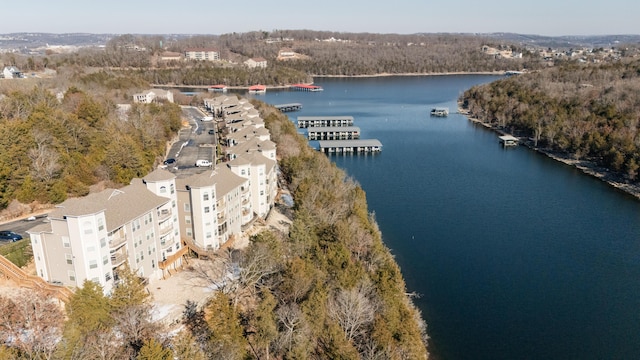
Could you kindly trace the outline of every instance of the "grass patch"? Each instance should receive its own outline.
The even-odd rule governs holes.
[[[33,251],[29,239],[23,239],[16,242],[12,242],[0,247],[0,254],[19,267],[25,266],[33,257]]]

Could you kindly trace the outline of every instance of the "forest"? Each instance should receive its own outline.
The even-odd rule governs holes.
[[[219,281],[219,274],[238,268],[238,278],[217,284],[219,289],[202,308],[190,301],[185,304],[180,331],[170,331],[152,318],[152,298],[131,270],[122,271],[120,282],[109,296],[105,296],[100,286],[88,281],[74,294],[63,310],[43,295],[25,293],[18,297],[0,297],[0,302],[5,310],[0,317],[0,358],[7,359],[267,359],[427,359],[426,326],[407,293],[402,275],[389,250],[385,247],[373,216],[368,212],[365,194],[359,186],[325,156],[310,148],[287,117],[264,103],[256,102],[278,147],[281,169],[294,198],[293,223],[288,234],[273,230],[254,235],[248,248],[217,253],[209,262],[194,269],[194,274],[212,282]]]
[[[637,183],[640,158],[640,138],[638,129],[640,118],[640,60],[633,59],[609,64],[570,64],[511,77],[470,89],[462,95],[462,107],[469,111],[470,116],[494,127],[528,139],[533,147],[550,152],[557,152],[578,160],[587,160],[616,173],[630,183]]]

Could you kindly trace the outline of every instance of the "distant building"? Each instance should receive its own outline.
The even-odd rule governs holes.
[[[155,101],[161,100],[165,100],[172,103],[174,101],[172,92],[168,90],[156,89],[152,89],[139,93],[133,95],[133,101],[136,103],[151,103]]]
[[[22,73],[17,67],[13,66],[6,66],[8,67],[4,67],[3,72],[2,74],[5,79],[22,78],[24,77]]]
[[[220,53],[217,49],[209,48],[193,48],[185,50],[185,58],[189,60],[208,61],[213,61],[220,60]]]
[[[245,61],[244,63],[247,67],[252,68],[266,68],[267,66],[267,60],[263,58],[259,57],[257,58],[252,58]]]
[[[182,61],[183,57],[181,53],[173,52],[168,52],[168,51],[160,54],[160,61]]]

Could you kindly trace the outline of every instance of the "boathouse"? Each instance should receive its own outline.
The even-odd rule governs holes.
[[[355,126],[344,126],[340,127],[310,127],[307,131],[309,140],[354,140],[360,138],[360,128]]]
[[[353,116],[299,116],[297,119],[298,128],[323,127],[336,127],[353,126],[354,119]]]
[[[365,140],[324,140],[318,141],[319,146],[318,150],[324,153],[357,153],[380,152],[382,149],[382,145],[380,141],[376,139],[369,139]]]
[[[266,93],[266,86],[264,85],[253,85],[248,88],[248,92],[250,93],[257,94],[262,94]]]
[[[500,141],[505,147],[508,146],[514,146],[518,145],[518,138],[515,137],[510,135],[502,135],[504,136],[499,136]]]

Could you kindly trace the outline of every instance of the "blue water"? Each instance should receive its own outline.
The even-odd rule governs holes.
[[[522,147],[504,149],[499,145],[496,134],[469,122],[464,116],[453,113],[447,118],[431,118],[428,112],[433,107],[448,107],[455,113],[457,97],[468,87],[495,80],[497,76],[459,76],[403,77],[343,79],[316,79],[316,84],[324,87],[324,93],[270,91],[258,98],[272,104],[299,102],[305,106],[301,112],[289,113],[290,117],[320,115],[352,115],[364,138],[376,138],[383,143],[381,154],[337,156],[331,158],[358,181],[366,192],[370,210],[375,213],[386,244],[392,251],[402,269],[409,290],[422,296],[415,301],[428,325],[429,349],[435,359],[640,359],[640,202],[574,169]]]

